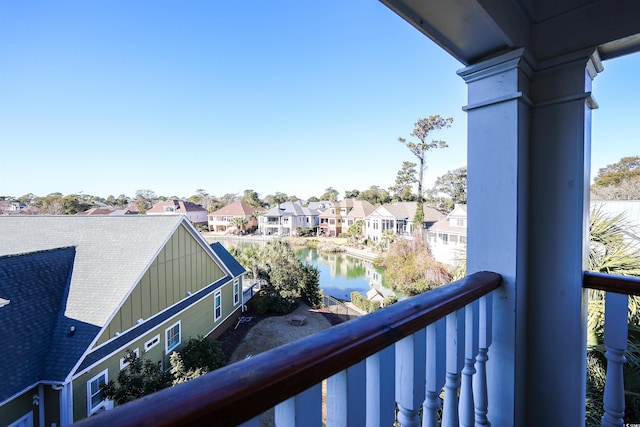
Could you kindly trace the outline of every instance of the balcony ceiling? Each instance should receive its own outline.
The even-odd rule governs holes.
[[[526,47],[539,62],[573,52],[599,47],[601,58],[606,59],[640,50],[640,5],[638,0],[380,0],[464,64],[468,65],[484,58],[519,47]]]

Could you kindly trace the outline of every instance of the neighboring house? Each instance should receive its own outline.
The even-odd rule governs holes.
[[[308,202],[307,207],[312,210],[318,211],[318,213],[321,213],[332,206],[333,206],[333,203],[329,201],[318,201],[316,202]]]
[[[102,398],[100,387],[116,377],[125,364],[123,357],[128,348],[166,369],[169,365],[169,354],[191,338],[199,336],[215,337],[237,320],[243,303],[241,293],[244,268],[218,243],[209,246],[185,216],[26,216],[0,218],[0,321],[5,357],[0,367],[0,424],[6,425],[22,419],[29,425],[63,426],[111,407],[112,403]]]
[[[185,215],[193,224],[207,224],[208,218],[208,211],[200,205],[196,204],[192,202],[174,199],[174,200],[161,201],[153,205],[154,206],[145,213],[148,215]]]
[[[259,226],[259,233],[264,235],[277,236],[295,235],[297,228],[305,229],[306,228],[315,228],[318,224],[318,211],[303,206],[298,202],[286,202],[276,206],[258,216]]]
[[[85,211],[77,213],[76,215],[134,215],[138,213],[137,211],[132,211],[128,209],[119,209],[112,207],[94,207]]]
[[[12,212],[16,212],[21,211],[29,207],[28,206],[26,203],[22,202],[13,202],[9,204],[8,209],[8,210]]]
[[[115,208],[105,207],[94,207],[89,209],[82,212],[78,212],[76,215],[109,215],[113,213],[116,209]]]
[[[417,206],[417,202],[399,202],[388,205],[383,205],[376,208],[371,214],[366,217],[366,228],[365,230],[366,238],[373,241],[380,241],[384,232],[390,229],[396,236],[411,236],[414,229],[414,219]],[[425,205],[423,205],[424,220],[423,227],[427,229],[443,217],[442,213],[435,209]]]
[[[349,227],[354,224],[357,220],[363,220],[376,209],[375,207],[367,201],[352,199],[354,198],[347,198],[338,203],[334,203],[321,213],[319,217],[319,222],[320,234],[330,237],[334,237],[347,232]]]
[[[467,205],[455,205],[454,210],[443,219],[438,221],[429,228],[427,234],[427,242],[433,256],[437,261],[452,265],[456,265],[466,260],[467,212]]]
[[[226,232],[231,230],[235,231],[236,227],[233,223],[233,218],[242,218],[246,219],[247,223],[243,229],[248,230],[258,227],[258,221],[255,214],[265,209],[250,206],[240,202],[236,202],[225,206],[222,208],[213,212],[208,215],[208,227],[209,231],[218,232]]]

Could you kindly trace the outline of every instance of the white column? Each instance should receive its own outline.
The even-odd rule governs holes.
[[[527,425],[523,409],[524,402],[526,355],[524,330],[526,294],[528,182],[528,162],[529,126],[532,106],[528,96],[530,80],[533,72],[522,48],[460,70],[459,75],[468,83],[468,105],[464,108],[468,114],[468,181],[467,274],[485,270],[499,272],[503,277],[503,284],[494,294],[492,344],[487,369],[487,383],[489,399],[488,416],[494,426]]]
[[[463,69],[459,73],[469,85],[468,120],[468,272],[491,270],[502,274],[505,283],[494,293],[491,356],[487,362],[488,417],[492,425],[556,425],[571,426],[584,425],[586,313],[581,284],[584,267],[588,217],[590,110],[595,104],[590,97],[590,81],[595,75],[597,60],[590,60],[590,51],[538,64],[530,58],[522,48]],[[553,378],[554,393],[549,393],[549,378]]]
[[[530,166],[529,253],[529,282],[527,292],[527,348],[528,354],[526,376],[528,399],[527,416],[530,425],[584,426],[586,385],[586,294],[582,288],[583,272],[587,267],[588,246],[590,143],[591,111],[596,105],[591,96],[591,82],[600,66],[598,58],[583,53],[574,57],[560,58],[538,65],[532,88],[532,97],[535,107],[533,115],[529,161]],[[549,393],[549,378],[553,378],[554,393]]]

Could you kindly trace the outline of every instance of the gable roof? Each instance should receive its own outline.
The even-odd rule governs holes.
[[[410,222],[414,222],[413,221],[417,207],[417,202],[397,202],[392,204],[380,206],[372,212],[377,216],[385,216],[390,215],[397,219],[406,219]],[[424,222],[435,222],[445,217],[441,212],[433,208],[423,204]]]
[[[164,207],[171,206],[175,207],[175,213],[177,214],[189,212],[208,212],[205,208],[198,204],[188,201],[173,199],[174,200],[161,201],[154,204],[152,208],[147,211],[147,213],[164,213]]]
[[[352,218],[364,218],[370,214],[375,210],[375,206],[374,206],[369,202],[365,200],[354,200],[352,209],[348,212],[347,217]]]
[[[262,208],[250,206],[241,202],[234,202],[223,207],[211,213],[210,215],[227,216],[250,216],[256,211],[262,210]]]
[[[59,318],[69,289],[72,268],[76,252],[74,247],[63,248],[17,255],[0,257],[0,297],[10,302],[0,308],[0,329],[7,354],[14,360],[19,360],[20,363],[0,363],[0,376],[2,383],[0,390],[0,402],[1,402],[38,382],[47,375],[50,368],[48,363],[49,351],[56,328],[60,322]],[[60,339],[69,341],[68,337],[59,334]]]
[[[0,256],[71,246],[76,247],[76,257],[67,305],[65,312],[67,317],[101,327],[104,326],[132,287],[140,278],[173,231],[186,219],[180,216],[22,216],[22,217],[0,217]],[[100,299],[100,304],[95,304],[96,297]],[[98,263],[102,268],[96,269]]]
[[[261,216],[270,217],[293,216],[318,216],[318,212],[316,210],[301,206],[299,203],[291,202],[286,202],[278,205],[261,214]]]
[[[0,261],[7,263],[6,259],[16,259],[9,254],[38,251],[57,253],[59,247],[68,247],[74,255],[66,265],[67,291],[57,310],[48,310],[54,320],[48,319],[47,337],[53,337],[46,350],[38,353],[44,355],[44,362],[38,361],[44,368],[37,372],[43,381],[64,381],[132,290],[178,227],[183,226],[195,237],[200,236],[185,216],[42,216],[0,217],[0,257]],[[156,323],[198,300],[218,286],[231,279],[230,268],[223,263],[229,262],[234,271],[239,271],[238,264],[231,262],[232,257],[223,249],[214,250],[201,238],[196,238],[202,247],[215,261],[226,275],[207,289],[181,301],[152,320]],[[34,277],[25,276],[36,289],[51,285],[37,281],[49,277],[51,268],[43,265],[34,267],[29,271]],[[0,292],[0,297],[10,302],[1,308],[2,320],[11,319],[14,330],[17,317],[4,315],[19,306],[13,294]],[[85,359],[83,366],[102,355],[118,343],[110,343],[90,353]],[[151,327],[151,323],[146,322],[140,326]],[[22,343],[24,336],[15,342]],[[25,273],[23,269],[14,274]],[[132,333],[140,333],[140,328]],[[50,297],[46,291],[43,295]]]

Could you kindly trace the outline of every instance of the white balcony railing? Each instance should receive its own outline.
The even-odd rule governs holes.
[[[498,274],[483,272],[394,304],[382,310],[336,326],[311,336],[233,364],[186,383],[167,389],[82,421],[77,425],[94,426],[134,426],[143,425],[166,426],[206,425],[214,420],[217,426],[259,426],[259,414],[274,406],[276,426],[321,426],[390,425],[396,420],[403,426],[436,426],[441,410],[443,426],[472,425],[487,425],[488,400],[486,382],[486,362],[491,342],[491,292],[499,286],[502,279]],[[323,383],[327,385],[323,398]],[[444,388],[444,399],[439,397]]]

